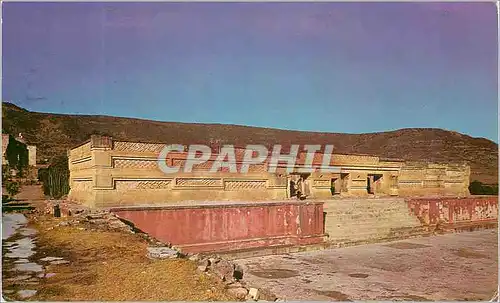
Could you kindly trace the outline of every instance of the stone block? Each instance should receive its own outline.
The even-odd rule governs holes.
[[[240,300],[244,300],[246,297],[248,293],[247,289],[242,287],[238,287],[240,288],[232,288],[228,289],[228,293],[232,295],[238,299]]]
[[[148,252],[147,256],[150,258],[159,259],[168,259],[177,258],[179,253],[175,250],[167,247],[149,247],[147,248]]]

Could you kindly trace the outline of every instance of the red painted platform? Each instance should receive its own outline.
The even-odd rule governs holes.
[[[111,211],[121,218],[131,222],[139,229],[162,241],[170,243],[189,253],[196,253],[226,251],[273,246],[318,244],[324,241],[324,229],[323,202],[284,201],[280,202],[221,203],[196,205],[155,206],[112,208]]]

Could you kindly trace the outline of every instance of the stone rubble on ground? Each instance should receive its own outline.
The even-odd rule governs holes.
[[[269,290],[264,288],[260,288],[262,289],[259,289],[259,300],[268,301],[276,301],[278,298]]]
[[[67,264],[70,263],[69,261],[65,260],[58,260],[54,261],[51,261],[50,264],[53,265]]]
[[[202,259],[204,260],[200,260],[198,264],[198,270],[202,272],[206,272],[208,268],[210,265],[210,261],[207,259]]]
[[[23,263],[29,263],[29,260],[27,259],[19,259],[15,261],[14,260],[14,264]]]
[[[179,252],[173,249],[166,247],[148,247],[147,250],[148,251],[147,256],[152,259],[169,259],[176,258],[179,256]]]
[[[240,300],[244,300],[246,297],[248,293],[248,291],[247,289],[243,287],[238,287],[240,288],[232,288],[228,289],[228,293],[229,293],[235,297]]]
[[[41,272],[43,271],[43,267],[40,265],[35,263],[29,262],[31,263],[25,263],[15,264],[14,269],[15,270],[25,272]]]
[[[54,257],[48,256],[50,257],[45,257],[40,259],[40,261],[49,262],[58,260],[62,260],[64,258],[58,257]]]
[[[259,290],[256,288],[250,288],[248,294],[249,298],[254,300],[257,301],[258,301],[259,297]]]
[[[235,265],[225,260],[220,260],[220,261],[213,265],[213,272],[223,281],[232,281],[234,278],[234,273]]]
[[[12,281],[20,281],[29,279],[32,276],[26,275],[20,275],[15,277],[9,278],[8,278],[5,280]]]
[[[23,299],[31,297],[36,294],[37,291],[35,290],[19,290],[18,293],[19,297]]]
[[[195,254],[188,256],[188,259],[193,260],[198,260],[198,270],[203,273],[209,275],[214,275],[219,279],[226,284],[226,288],[228,292],[239,300],[243,301],[247,300],[254,301],[277,301],[277,297],[268,290],[261,288],[255,288],[247,286],[243,280],[243,269],[238,265],[230,261],[224,259],[219,256],[209,255],[211,256],[206,256]]]

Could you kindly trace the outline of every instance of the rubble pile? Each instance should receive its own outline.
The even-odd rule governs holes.
[[[240,266],[230,261],[224,259],[216,255],[207,256],[199,255],[192,255],[188,257],[190,260],[198,262],[198,271],[202,272],[208,275],[214,275],[225,283],[228,291],[230,293],[240,300],[253,301],[276,301],[279,299],[268,290],[263,288],[256,288],[246,285],[243,279],[243,268]]]

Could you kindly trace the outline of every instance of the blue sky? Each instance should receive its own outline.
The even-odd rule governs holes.
[[[3,70],[2,99],[34,111],[122,116],[167,121],[225,123],[301,130],[354,133],[383,131],[412,127],[430,127],[441,128],[498,141],[497,78],[497,24],[495,3],[179,3],[3,3]]]

